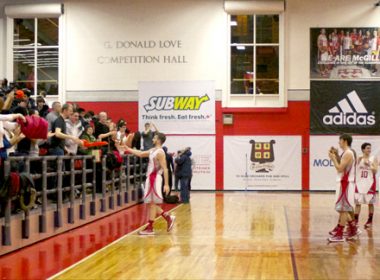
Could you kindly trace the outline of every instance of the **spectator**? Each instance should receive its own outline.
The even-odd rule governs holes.
[[[49,107],[50,106],[46,105],[45,100],[42,96],[37,96],[36,103],[37,101],[37,108],[36,108],[38,112],[40,117],[46,118],[49,112]]]
[[[52,125],[56,119],[60,116],[61,110],[61,103],[56,101],[57,102],[53,102],[52,107],[52,111],[47,114],[46,116],[46,120],[47,120],[49,125],[48,126],[48,131],[51,131],[52,129]]]
[[[153,146],[153,138],[155,134],[155,132],[158,132],[158,130],[154,124],[152,123],[145,123],[145,129],[141,134],[141,135],[143,139],[143,150],[146,151],[152,148]],[[156,131],[152,131],[152,126],[153,128]]]
[[[99,114],[99,120],[95,125],[95,136],[98,140],[99,141],[104,141],[109,143],[108,147],[103,147],[102,149],[103,153],[107,153],[111,150],[115,150],[116,149],[115,142],[113,138],[114,137],[115,137],[117,133],[116,126],[114,123],[107,119],[107,113],[103,112],[102,112],[100,113]],[[97,131],[104,132],[102,133],[98,133],[97,135]]]
[[[127,137],[126,133],[128,133],[127,130],[127,125],[125,121],[124,120],[120,120],[118,123],[117,127],[116,140],[119,145],[124,146],[127,144]]]
[[[74,141],[77,145],[82,145],[82,141],[78,137],[69,135],[67,133],[65,120],[71,116],[73,112],[72,105],[70,104],[64,104],[61,111],[60,116],[53,122],[51,131],[56,134],[51,138],[51,142],[49,150],[49,155],[55,155],[59,156],[64,155],[65,147],[65,140],[70,139]]]
[[[42,92],[41,90],[39,96],[40,96],[44,99],[45,99],[47,95],[46,91],[42,90]]]
[[[186,149],[180,152],[177,157],[175,161],[177,164],[177,168],[176,173],[178,177],[180,183],[181,189],[180,195],[181,197],[181,201],[184,203],[189,203],[189,183],[192,171],[191,168],[191,160],[190,158],[192,154],[190,150],[190,148],[186,148]]]
[[[74,112],[69,118],[65,120],[66,124],[66,133],[77,138],[79,138],[83,132],[84,129],[81,122],[79,120],[79,114],[78,112]],[[68,154],[72,155],[76,155],[78,151],[78,143],[74,141],[71,139],[66,139],[65,142],[65,147]]]
[[[131,143],[132,148],[139,150],[141,149],[141,133],[138,131],[136,131],[133,136],[132,141],[132,145]]]
[[[168,184],[171,192],[173,184],[173,176],[174,166],[172,154],[168,153],[168,149],[165,145],[163,148],[163,149],[165,153],[166,161],[168,172]]]
[[[107,113],[105,112],[100,112],[99,114],[99,118],[95,123],[95,132],[94,134],[96,138],[99,138],[99,135],[104,134],[110,133],[109,126],[107,123]],[[109,136],[104,136],[107,137]]]
[[[79,119],[82,124],[83,127],[85,127],[90,123],[85,120],[85,116],[86,114],[85,109],[81,108],[78,108],[77,112],[79,113]]]
[[[10,110],[13,113],[15,113],[19,107],[23,108],[27,108],[28,106],[28,99],[27,97],[22,90],[16,90],[14,94],[14,97]]]
[[[96,139],[93,134],[93,128],[89,125],[87,125],[84,129],[84,131],[80,138],[81,139],[85,140],[90,143],[95,142],[96,142]],[[80,151],[83,154],[87,155],[91,155],[92,153],[93,148],[81,148]]]
[[[8,156],[9,151],[14,145],[20,141],[25,137],[21,132],[17,124],[11,121],[18,119],[25,121],[25,117],[21,114],[0,114],[0,183],[3,182],[4,171],[3,168],[4,167],[3,162]]]

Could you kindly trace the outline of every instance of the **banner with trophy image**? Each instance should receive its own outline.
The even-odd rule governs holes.
[[[302,186],[301,149],[301,136],[224,136],[224,190],[301,190]]]

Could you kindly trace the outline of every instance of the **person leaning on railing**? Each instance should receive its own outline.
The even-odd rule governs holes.
[[[81,136],[80,135],[80,139],[87,141],[88,143],[92,143],[96,142],[96,139],[94,135],[93,134],[94,130],[92,126],[88,125],[84,128],[84,130]],[[93,147],[84,148],[86,147],[80,147],[79,150],[81,154],[90,155],[92,154],[92,150],[96,149]]]

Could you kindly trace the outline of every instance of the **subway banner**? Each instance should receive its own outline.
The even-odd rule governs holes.
[[[361,28],[311,28],[310,33],[310,79],[379,79],[380,77],[380,46],[379,27],[369,27]]]
[[[310,134],[333,134],[350,133],[366,135],[374,135],[380,133],[380,81],[311,81],[310,112]]]
[[[174,154],[173,159],[177,154],[177,152],[186,148],[189,147],[191,148],[191,157],[193,165],[192,167],[193,173],[193,177],[191,183],[192,190],[215,190],[215,136],[167,136],[167,139],[164,145],[168,148],[169,153]]]
[[[139,82],[139,127],[140,131],[144,130],[144,123],[154,123],[158,130],[168,134],[215,134],[215,90],[213,81],[170,81],[156,82]]]
[[[302,186],[301,180],[302,176],[301,159],[301,136],[224,136],[224,189],[229,190],[301,190]]]
[[[335,168],[328,156],[328,152],[331,147],[339,148],[339,135],[330,136],[310,136],[310,190],[335,190],[337,185],[336,181],[337,173]],[[352,147],[355,151],[358,157],[362,155],[361,149],[361,145],[366,142],[371,144],[372,148],[372,155],[373,155],[380,159],[380,136],[364,136],[354,135],[353,140]],[[340,148],[339,150],[339,155],[343,152]],[[379,179],[379,172],[375,177]]]

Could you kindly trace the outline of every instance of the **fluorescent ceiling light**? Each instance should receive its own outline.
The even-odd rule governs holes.
[[[237,22],[235,21],[230,21],[230,25],[233,26],[237,26]]]
[[[236,46],[237,50],[245,50],[245,46]]]

